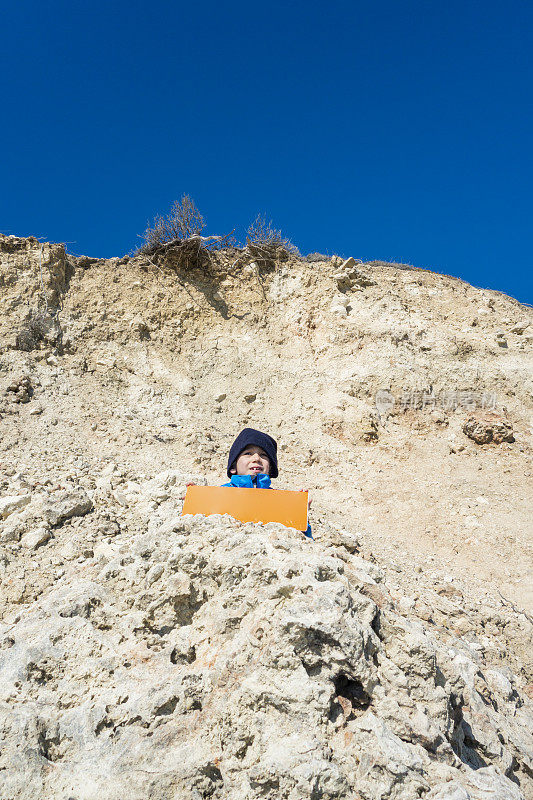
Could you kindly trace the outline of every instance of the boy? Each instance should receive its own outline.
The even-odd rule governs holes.
[[[227,472],[230,482],[222,485],[227,487],[258,488],[271,488],[271,479],[278,477],[277,452],[277,442],[270,436],[260,431],[250,428],[245,428],[239,434],[231,446],[228,459]],[[313,539],[309,523],[304,536]]]

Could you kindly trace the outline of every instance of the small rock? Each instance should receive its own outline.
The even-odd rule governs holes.
[[[406,613],[410,611],[414,608],[415,604],[415,600],[411,597],[401,596],[398,602],[398,605],[401,610]]]
[[[340,530],[333,530],[331,536],[331,543],[336,546],[340,546],[346,549],[351,554],[357,553],[360,547],[360,542],[356,536],[348,532]]]
[[[49,499],[45,506],[45,517],[50,525],[54,527],[75,516],[83,516],[93,509],[93,504],[88,495],[81,489],[76,491],[68,491],[62,492],[59,496]]]
[[[478,444],[485,444],[493,442],[497,444],[504,442],[515,442],[512,426],[496,414],[488,414],[484,416],[470,417],[463,426],[463,432],[471,439]]]
[[[531,324],[528,322],[522,322],[524,323],[519,323],[515,325],[511,328],[511,333],[518,335],[522,335],[529,326]]]
[[[149,586],[156,582],[160,578],[163,573],[164,569],[164,565],[160,563],[159,564],[155,564],[151,567],[146,576],[146,584]]]
[[[425,603],[420,601],[416,601],[415,605],[415,609],[418,616],[422,619],[429,622],[433,622],[433,612],[432,608]]]
[[[492,690],[503,696],[504,700],[510,700],[513,693],[513,688],[511,683],[505,675],[498,670],[490,669],[484,672],[487,683]]]
[[[330,312],[339,314],[342,316],[347,316],[349,303],[349,298],[343,295],[334,298],[334,299],[330,307]]]
[[[124,492],[120,490],[116,490],[114,493],[114,497],[117,502],[122,506],[126,507],[130,504],[129,503],[128,499]]]
[[[334,273],[333,277],[336,281],[338,289],[344,293],[353,289],[360,289],[366,287],[375,285],[375,281],[357,268],[362,265],[352,258],[348,258],[341,266],[338,272]]]
[[[346,308],[348,307],[350,303],[350,299],[343,295],[342,296],[336,297],[334,301],[333,302],[334,304],[338,304]]]
[[[24,403],[29,402],[33,394],[33,388],[29,376],[23,376],[14,379],[7,387],[7,393],[11,393],[14,395],[13,400],[17,403]]]
[[[380,422],[387,419],[395,405],[395,398],[387,389],[381,389],[376,392],[374,400],[375,400],[375,404],[379,417]]]
[[[109,537],[118,535],[120,532],[120,526],[116,520],[102,520],[98,527],[98,532],[101,536],[105,536]]]
[[[356,266],[356,262],[354,258],[350,257],[344,261],[341,267],[342,270],[347,270],[351,268]]]
[[[69,541],[61,548],[60,553],[62,559],[69,561],[79,556],[79,548],[75,541]]]
[[[104,476],[110,476],[117,471],[117,465],[113,462],[111,462],[105,466],[101,471],[101,475]]]
[[[498,332],[496,335],[496,341],[499,347],[506,348],[508,347],[507,341],[503,332]]]
[[[25,507],[31,501],[31,494],[22,494],[24,495],[8,496],[0,498],[0,518],[5,519],[12,513]]]
[[[164,502],[172,497],[166,490],[162,489],[156,492],[149,498],[159,504]]]
[[[330,310],[331,313],[334,313],[345,317],[348,313],[346,307],[338,303],[336,303],[331,305]]]
[[[33,550],[37,549],[41,545],[46,543],[51,537],[51,533],[49,529],[44,527],[40,527],[29,532],[21,538],[21,544],[27,548]]]
[[[15,542],[19,542],[21,537],[26,530],[26,526],[24,521],[19,514],[15,513],[10,516],[10,518],[0,526],[0,543]]]
[[[441,596],[446,597],[452,600],[462,598],[463,596],[461,591],[451,583],[444,583],[442,584],[437,584],[435,587],[435,591]]]

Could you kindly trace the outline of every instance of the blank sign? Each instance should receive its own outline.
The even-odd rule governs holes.
[[[304,531],[307,527],[307,514],[308,492],[300,492],[281,490],[228,487],[188,486],[183,507],[182,514],[201,514],[205,515],[220,514],[227,514],[243,522],[275,522]]]

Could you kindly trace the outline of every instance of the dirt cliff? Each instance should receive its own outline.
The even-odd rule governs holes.
[[[2,797],[98,798],[141,797],[323,798],[327,797],[453,800],[533,797],[528,712],[531,694],[531,482],[532,310],[501,293],[475,288],[457,279],[401,265],[290,257],[264,265],[232,249],[217,251],[201,269],[178,269],[168,260],[141,255],[106,260],[68,255],[62,246],[0,235],[0,425],[1,711],[3,731]],[[314,544],[279,526],[242,526],[225,518],[180,518],[185,481],[222,483],[229,444],[244,425],[265,429],[279,440],[280,488],[310,488]]]

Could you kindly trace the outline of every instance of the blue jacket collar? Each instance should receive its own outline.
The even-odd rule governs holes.
[[[271,482],[270,476],[260,473],[253,480],[251,475],[238,476],[240,475],[232,475],[230,482],[232,486],[243,488],[261,488],[265,489],[270,488]]]

